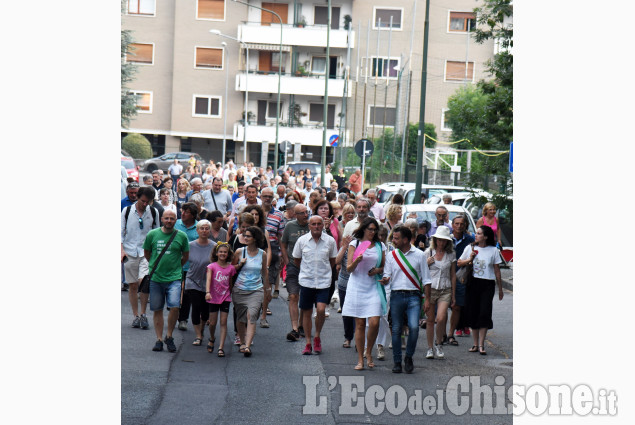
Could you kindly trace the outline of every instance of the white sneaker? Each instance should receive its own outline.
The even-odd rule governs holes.
[[[385,353],[384,348],[383,346],[378,344],[377,349],[377,360],[384,360],[385,358]]]
[[[312,315],[312,318],[316,318],[317,317],[317,313],[315,310]]]
[[[444,358],[444,354],[440,345],[435,344],[434,346],[435,356],[440,359]]]
[[[330,314],[328,310],[326,311],[325,312],[325,317],[330,317]]]
[[[427,350],[426,359],[434,359],[433,349],[431,348],[430,348]]]

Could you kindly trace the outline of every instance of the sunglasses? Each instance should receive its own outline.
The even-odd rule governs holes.
[[[142,218],[139,218],[139,225],[141,230],[145,229],[144,228],[143,222]]]

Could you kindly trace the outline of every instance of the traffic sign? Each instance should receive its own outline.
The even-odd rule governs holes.
[[[329,140],[329,144],[333,147],[337,147],[338,145],[339,136],[335,134],[331,136]]]
[[[510,146],[509,165],[509,172],[512,173],[513,173],[513,142],[510,142]]]
[[[282,152],[289,153],[291,150],[293,146],[293,144],[289,141],[285,140],[279,144],[279,150]]]
[[[364,150],[364,142],[366,142],[365,144],[365,148],[366,152],[365,156],[367,158],[371,156],[374,150],[374,146],[372,142],[368,139],[361,139],[356,143],[355,147],[355,151],[357,155],[361,158],[365,157],[364,156],[363,152]]]

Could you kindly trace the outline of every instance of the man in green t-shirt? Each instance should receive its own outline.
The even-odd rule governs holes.
[[[176,352],[176,347],[172,335],[179,314],[181,287],[182,266],[189,260],[189,242],[185,233],[174,228],[177,218],[175,212],[166,210],[161,219],[163,226],[158,229],[151,230],[147,235],[143,245],[144,255],[149,263],[149,271],[153,269],[161,252],[167,244],[174,232],[177,232],[158,264],[150,281],[150,308],[153,313],[153,318],[157,341],[152,351],[163,351],[163,346],[162,336],[164,323],[163,308],[166,303],[169,310],[167,331],[165,342],[169,352]]]

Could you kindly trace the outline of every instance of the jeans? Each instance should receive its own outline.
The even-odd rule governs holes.
[[[354,337],[355,327],[355,318],[348,316],[342,316],[344,328],[344,336],[347,341],[352,341]],[[346,290],[338,288],[339,299],[340,305],[343,308],[345,302],[346,294]]]
[[[418,291],[391,291],[390,307],[392,323],[392,335],[393,359],[395,363],[401,363],[402,359],[401,339],[404,311],[406,312],[408,323],[409,333],[407,341],[406,352],[406,357],[413,357],[417,342],[419,330],[419,317],[421,306],[421,299]]]

